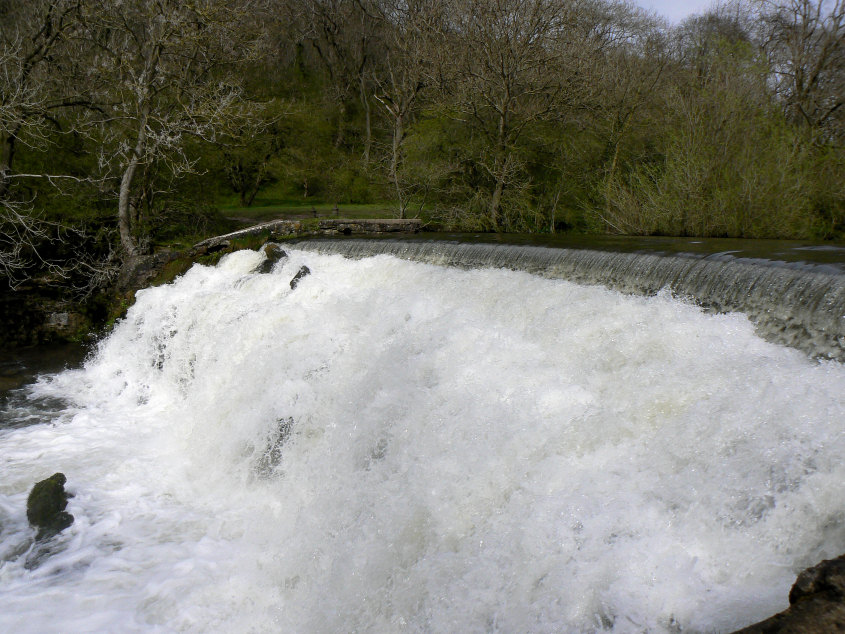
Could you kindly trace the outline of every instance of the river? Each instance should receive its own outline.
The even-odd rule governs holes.
[[[822,352],[777,343],[744,313],[706,311],[691,298],[668,290],[638,294],[511,269],[535,265],[523,254],[521,266],[438,265],[356,247],[355,258],[331,252],[353,247],[313,243],[285,247],[288,253],[267,275],[255,272],[265,256],[248,250],[227,255],[217,267],[196,266],[172,284],[139,292],[137,302],[82,367],[46,375],[7,397],[0,434],[0,631],[71,631],[170,632],[499,631],[726,632],[759,620],[786,607],[788,590],[798,570],[845,551],[845,510],[841,502],[845,446],[845,365],[835,359],[836,341],[810,334]],[[31,484],[57,471],[67,474],[74,525],[47,543],[36,543],[24,511]],[[805,273],[833,286],[818,302],[820,312],[841,281],[836,263],[802,263],[780,269]],[[289,282],[303,265],[311,271],[293,290]],[[828,319],[810,316],[802,322],[812,328]],[[763,276],[777,287],[782,279],[767,269]],[[728,268],[735,265],[723,257],[708,260]]]

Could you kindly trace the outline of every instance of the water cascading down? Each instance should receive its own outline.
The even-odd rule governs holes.
[[[0,435],[0,631],[365,632],[728,632],[786,608],[788,590],[800,569],[845,552],[845,514],[840,487],[845,478],[845,366],[843,362],[843,276],[832,270],[749,261],[517,247],[356,240],[285,243],[274,264],[260,251],[227,254],[216,267],[196,265],[169,285],[146,289],[81,368],[46,376],[2,405]],[[42,540],[26,518],[26,500],[32,484],[58,472],[65,474],[71,525]]]

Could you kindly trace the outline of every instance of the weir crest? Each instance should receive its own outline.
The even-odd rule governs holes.
[[[676,296],[691,300],[711,312],[743,312],[755,323],[758,333],[768,340],[794,347],[814,357],[845,362],[845,274],[835,267],[793,264],[761,259],[731,257],[723,255],[703,257],[684,254],[666,255],[532,246],[429,241],[352,239],[348,240],[312,240],[297,242],[296,248],[328,254],[340,254],[354,259],[383,254],[436,265],[469,268],[503,268],[588,285],[601,285],[624,293],[652,295],[666,289]]]

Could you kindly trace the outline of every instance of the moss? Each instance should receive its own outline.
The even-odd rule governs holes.
[[[162,269],[153,279],[150,284],[152,286],[158,286],[170,283],[176,278],[186,272],[193,264],[194,260],[186,255],[173,260],[164,265]]]
[[[33,487],[27,499],[27,518],[30,524],[39,529],[37,539],[42,540],[58,533],[71,525],[74,520],[73,516],[65,511],[68,501],[68,495],[64,488],[66,481],[66,476],[59,472],[42,481],[37,482]]]
[[[86,318],[74,331],[67,336],[68,340],[74,343],[81,344],[88,342],[91,338],[91,335],[93,324],[90,319]]]
[[[118,294],[104,295],[102,300],[104,308],[97,323],[98,323],[102,333],[108,333],[114,326],[117,321],[125,316],[129,308],[134,302],[134,290],[123,294]]]

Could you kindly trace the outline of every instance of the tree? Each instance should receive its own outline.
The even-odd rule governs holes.
[[[704,236],[763,237],[813,236],[820,209],[835,204],[822,158],[799,127],[788,121],[772,97],[765,54],[754,40],[750,20],[737,13],[716,11],[683,24],[679,34],[679,48],[671,79],[662,92],[665,101],[660,105],[664,123],[656,140],[661,160],[637,165],[608,188],[608,204],[603,219],[614,230],[625,233]]]
[[[845,142],[845,50],[845,0],[758,0],[763,25],[766,49],[769,54],[777,92],[790,118],[821,132],[829,138]]]
[[[87,176],[55,171],[23,172],[16,168],[19,150],[44,151],[52,145],[57,135],[79,131],[72,125],[66,128],[70,109],[91,105],[90,100],[78,92],[76,83],[67,79],[79,75],[75,64],[79,57],[74,41],[80,30],[81,0],[35,0],[27,3],[11,3],[0,8],[3,27],[0,31],[0,164],[0,271],[12,285],[26,277],[33,266],[43,266],[63,278],[78,266],[90,267],[92,272],[97,268],[83,257],[71,262],[58,262],[43,256],[44,243],[57,240],[75,229],[45,220],[39,215],[32,183],[42,180],[56,187],[68,183],[90,180]]]
[[[517,186],[520,168],[515,151],[517,142],[525,130],[542,121],[561,118],[582,103],[589,87],[587,67],[593,63],[595,51],[604,44],[598,5],[584,0],[498,0],[482,3],[465,0],[449,0],[448,5],[449,30],[443,34],[445,42],[441,67],[450,69],[455,107],[461,119],[485,141],[485,152],[478,160],[480,166],[489,176],[491,184],[487,206],[487,225],[498,230],[507,226],[502,210],[503,197],[509,187]]]
[[[642,110],[655,107],[657,87],[669,62],[669,48],[662,23],[640,10],[632,9],[626,5],[617,5],[614,18],[612,44],[601,53],[596,75],[600,97],[594,109],[594,119],[598,133],[605,145],[604,158],[605,167],[604,188],[605,208],[601,217],[612,226],[610,205],[611,191],[617,182],[620,159],[620,152],[623,142],[637,123],[638,116]],[[653,121],[640,121],[640,126],[653,124]]]
[[[185,151],[187,137],[212,139],[236,112],[232,107],[239,103],[241,94],[234,68],[254,51],[251,46],[256,36],[245,24],[253,4],[248,0],[225,2],[221,0],[161,0],[154,2],[143,0],[90,0],[84,9],[88,40],[94,50],[91,66],[103,89],[100,99],[109,115],[100,121],[105,150],[101,158],[105,169],[118,173],[118,226],[122,251],[130,258],[140,252],[136,231],[145,209],[150,210],[156,190],[154,169],[163,167],[173,176],[190,171],[195,161]]]
[[[263,104],[251,103],[247,105],[248,114],[234,117],[235,125],[227,126],[231,129],[219,137],[216,143],[222,156],[224,173],[233,191],[239,195],[240,204],[245,207],[251,206],[263,185],[273,180],[272,162],[282,152],[285,143],[281,123],[283,116],[278,101],[274,100]]]
[[[378,17],[384,26],[382,39],[385,49],[381,65],[372,71],[376,90],[374,97],[384,110],[390,123],[391,130],[387,172],[396,197],[398,217],[405,218],[412,191],[416,188],[403,179],[401,172],[404,160],[404,146],[411,117],[426,83],[430,81],[433,35],[441,26],[443,18],[440,3],[427,1],[384,0],[375,7]]]
[[[363,158],[365,166],[369,162],[372,138],[369,79],[376,37],[374,32],[375,22],[365,0],[292,0],[289,4],[289,15],[294,16],[291,22],[300,26],[302,38],[312,45],[329,76],[330,96],[339,109],[335,146],[340,148],[346,141],[345,129],[348,106],[352,100],[352,95],[356,94],[364,111],[365,119],[363,149]]]

